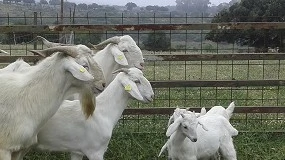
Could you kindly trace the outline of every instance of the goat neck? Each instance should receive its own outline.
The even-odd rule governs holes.
[[[121,83],[117,80],[123,73],[119,73],[109,86],[99,95],[96,98],[96,107],[97,105],[96,110],[94,113],[93,117],[103,119],[109,121],[109,124],[113,124],[112,129],[115,125],[119,119],[122,114],[122,113],[127,106],[130,96],[123,88]]]

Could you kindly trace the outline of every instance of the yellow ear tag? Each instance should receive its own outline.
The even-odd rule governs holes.
[[[85,72],[85,68],[80,68],[80,72],[84,73]]]
[[[120,60],[124,59],[123,58],[123,55],[119,55],[118,58]]]
[[[125,90],[127,91],[131,91],[131,86],[129,84],[125,86]]]

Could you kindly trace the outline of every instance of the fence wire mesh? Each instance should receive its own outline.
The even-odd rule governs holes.
[[[197,54],[229,54],[242,53],[271,52],[277,52],[275,48],[284,46],[284,40],[280,39],[270,51],[265,41],[262,50],[258,50],[249,44],[243,45],[242,46],[235,43],[215,42],[205,40],[205,36],[209,33],[209,30],[163,30],[163,32],[148,30],[138,30],[136,31],[115,31],[80,33],[74,32],[74,44],[91,42],[95,44],[110,37],[118,35],[130,35],[137,43],[142,50],[144,55],[150,55],[171,54],[169,55],[182,54],[188,55]],[[203,61],[146,61],[144,73],[147,78],[151,81],[197,80],[285,80],[285,60],[276,59],[274,60],[225,60]],[[220,105],[227,107],[231,101],[235,101],[236,106],[285,106],[285,88],[282,84],[277,86],[253,86],[231,87],[200,87],[154,88],[155,96],[154,102],[150,104],[143,104],[132,100],[129,105],[132,108],[153,108],[176,107],[184,108],[189,107],[194,108],[209,107]],[[110,159],[127,159],[132,156],[135,159],[157,159],[156,155],[166,139],[164,135],[169,115],[164,115],[157,114],[153,115],[123,115],[117,125],[106,156]],[[176,17],[170,14],[127,14],[109,15],[106,13],[102,15],[87,14],[85,17],[64,17],[64,23],[69,24],[91,24],[95,25],[114,24],[188,24],[196,23],[201,24],[210,22],[213,17],[191,17],[186,14],[185,17]],[[231,120],[232,124],[240,131],[250,131],[266,133],[267,132],[284,132],[285,124],[285,113],[236,113]],[[27,50],[46,48],[38,41],[36,45],[27,43],[33,39],[38,34],[31,32],[27,33],[17,33],[13,31],[1,35],[6,38],[7,44],[2,40],[1,49],[8,51],[12,55],[33,55]],[[20,22],[25,25],[34,24],[38,25],[55,24],[59,22],[59,16],[45,16],[41,14],[35,14],[33,15],[24,15],[24,17],[12,17],[8,15],[1,20],[1,25],[13,25]],[[170,47],[166,50],[162,51],[152,50],[145,50],[145,43],[150,34],[154,32],[158,34],[155,35],[163,34],[170,43]],[[250,136],[241,135],[242,138],[238,139],[236,144],[239,156],[249,160],[257,155],[250,155],[243,150],[249,150],[254,142],[249,139],[256,136],[253,132]],[[62,35],[58,33],[40,33],[50,41],[59,42]],[[234,36],[240,33],[239,30],[232,30],[228,36]],[[273,30],[282,36],[284,37],[282,30]],[[243,145],[244,141],[248,138],[248,146]],[[122,151],[115,149],[124,146]],[[268,138],[271,135],[264,135]],[[264,34],[268,31],[264,29]],[[3,67],[8,64],[2,64]]]

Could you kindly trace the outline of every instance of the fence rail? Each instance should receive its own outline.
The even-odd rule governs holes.
[[[165,30],[256,30],[254,29],[261,30],[267,30],[272,29],[279,30],[285,28],[285,22],[270,22],[272,23],[264,22],[236,22],[232,23],[205,23],[201,24],[197,23],[187,24],[146,24],[126,25],[122,24],[112,25],[107,24],[105,25],[85,25],[79,24],[57,25],[0,25],[0,33],[15,32],[23,32],[42,33],[46,33],[53,32],[51,33],[68,32],[73,31],[79,33],[93,32],[118,31],[142,31]]]
[[[236,106],[234,112],[237,113],[285,113],[285,106],[278,106],[280,107],[272,106],[265,106],[261,107],[255,106]],[[172,107],[168,108],[169,107],[165,108],[129,108],[124,110],[123,115],[145,115],[160,114],[169,115],[174,113],[172,112],[176,109]],[[191,111],[200,112],[200,108],[191,108]],[[210,107],[209,107],[204,108],[209,111]]]
[[[149,62],[162,61],[218,61],[239,60],[285,60],[285,54],[283,53],[240,53],[236,54],[232,53],[234,54],[161,54],[151,55],[146,54],[144,55],[145,61]],[[10,56],[0,56],[0,63],[9,63],[13,62],[18,59],[21,58],[28,62],[34,62],[39,60],[42,58],[39,56],[28,55],[22,56],[16,56],[12,55]]]

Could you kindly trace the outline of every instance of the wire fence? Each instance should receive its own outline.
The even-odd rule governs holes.
[[[250,58],[255,56],[256,49],[248,45],[239,45],[235,43],[205,41],[205,37],[212,29],[217,32],[222,29],[229,29],[233,31],[229,33],[233,36],[240,30],[252,28],[266,31],[270,28],[282,36],[283,23],[267,23],[213,24],[209,23],[212,17],[189,17],[186,13],[184,17],[176,17],[169,14],[158,14],[144,15],[138,14],[134,15],[124,14],[113,15],[109,16],[108,14],[94,16],[88,15],[85,17],[64,17],[64,25],[50,22],[54,21],[59,22],[59,17],[45,17],[35,12],[33,16],[15,17],[6,16],[6,20],[1,20],[6,24],[12,28],[0,28],[8,39],[13,38],[12,43],[1,44],[1,49],[6,50],[13,56],[24,55],[28,56],[31,55],[27,50],[36,49],[40,49],[44,47],[41,43],[32,44],[26,43],[33,39],[36,35],[42,35],[52,41],[58,42],[62,35],[72,32],[75,44],[81,43],[84,38],[88,42],[99,42],[107,38],[117,35],[123,35],[127,34],[131,36],[143,50],[146,60],[146,65],[145,74],[148,79],[154,82],[163,81],[190,81],[187,85],[177,87],[169,85],[162,87],[155,88],[156,97],[153,103],[147,105],[134,102],[130,103],[130,107],[141,108],[190,107],[210,107],[216,105],[227,106],[231,101],[235,101],[238,106],[285,106],[284,87],[280,82],[284,77],[284,69],[285,63],[281,53],[271,53],[267,55],[259,54],[266,58]],[[166,50],[162,51],[150,50],[144,50],[144,43],[152,32],[157,32],[157,34],[164,34],[170,43],[170,47]],[[255,82],[238,86],[232,85],[224,85],[228,79],[230,84],[234,80],[264,80],[264,84],[251,85]],[[175,58],[171,57],[165,60],[152,59],[151,55],[186,55],[186,57]],[[245,54],[252,55],[245,58],[235,59],[239,57],[228,58],[222,57],[212,60],[214,55],[227,55],[232,56],[238,54],[240,55]],[[274,119],[280,121],[284,125],[284,113],[275,113]],[[23,26],[18,26],[12,25],[9,23],[20,19],[24,20]],[[205,81],[220,81],[219,85],[201,85],[203,84],[210,83]],[[187,57],[192,55],[201,55],[208,56],[208,58],[200,58]],[[275,48],[268,48],[265,52],[277,52]],[[283,39],[279,39],[277,46],[283,46]],[[270,83],[266,80],[277,80],[276,84]],[[194,81],[200,81],[201,83],[193,87]],[[141,120],[138,114],[135,119],[137,122]],[[33,27],[43,27],[38,30]],[[246,120],[248,120],[247,114],[245,113]],[[6,34],[13,34],[9,36]]]
[[[21,56],[27,61],[34,62],[38,59],[27,50],[36,49],[41,49],[45,47],[39,42],[28,43],[37,35],[45,36],[50,41],[59,42],[61,37],[65,34],[73,32],[75,44],[88,42],[97,43],[112,36],[129,34],[142,50],[146,61],[144,74],[151,82],[154,88],[155,96],[154,103],[144,104],[132,101],[115,128],[114,133],[107,156],[126,159],[128,153],[137,159],[156,159],[154,153],[148,149],[158,148],[163,145],[165,128],[169,117],[175,107],[185,108],[190,107],[198,112],[201,107],[209,108],[216,105],[228,106],[231,101],[236,101],[236,113],[231,120],[232,124],[240,131],[249,132],[273,132],[284,133],[285,123],[285,115],[284,111],[285,101],[285,59],[282,49],[284,39],[280,38],[273,48],[268,48],[264,37],[263,50],[258,50],[249,44],[239,45],[235,43],[205,41],[205,37],[210,31],[230,29],[229,35],[234,36],[242,30],[262,30],[265,34],[268,30],[276,32],[279,37],[283,37],[284,24],[280,22],[268,23],[264,22],[246,23],[227,23],[213,24],[209,23],[212,17],[189,17],[186,13],[185,17],[176,17],[168,13],[147,15],[135,14],[126,14],[110,15],[106,13],[102,15],[88,15],[84,17],[64,17],[64,24],[58,24],[60,16],[48,17],[42,16],[40,12],[31,16],[17,17],[8,16],[1,21],[0,31],[7,40],[5,44],[2,38],[1,49],[9,52],[11,56],[0,56],[3,67]],[[165,51],[151,50],[146,50],[144,41],[153,33],[164,34],[170,43],[170,47]],[[125,144],[128,149],[119,151],[113,149]],[[21,26],[13,25],[21,18]],[[243,146],[238,150],[248,150],[247,146]],[[125,155],[118,156],[123,151]],[[145,146],[150,143],[153,147]]]

